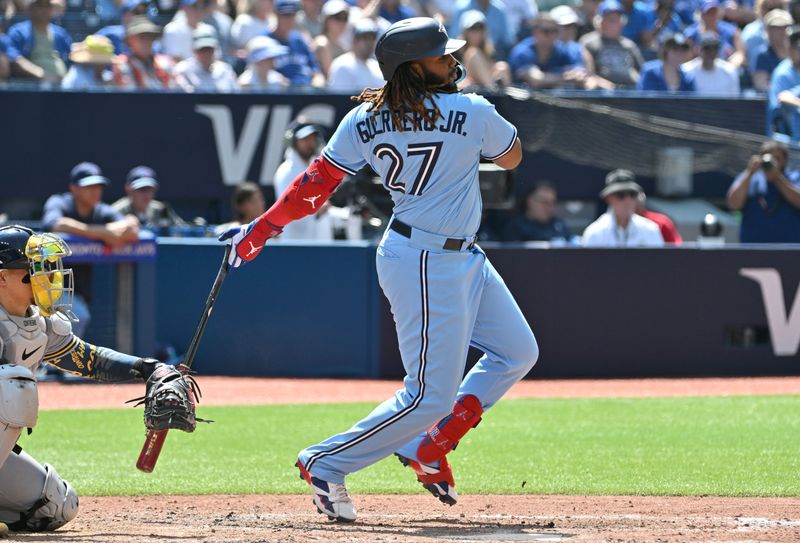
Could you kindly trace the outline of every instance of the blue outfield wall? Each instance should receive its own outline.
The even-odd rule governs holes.
[[[800,247],[729,247],[718,249],[681,248],[657,250],[632,250],[487,246],[487,254],[508,284],[541,344],[541,358],[531,378],[775,375],[800,375]],[[223,287],[196,359],[197,369],[203,374],[320,377],[373,377],[396,378],[403,375],[392,318],[375,276],[374,245],[338,242],[329,246],[271,244],[257,260],[231,273]],[[157,263],[157,340],[185,351],[222,257],[222,246],[213,240],[160,239]]]
[[[195,359],[197,371],[204,374],[233,375],[378,377],[379,364],[376,339],[378,335],[377,279],[374,272],[374,248],[365,243],[339,242],[328,246],[298,246],[274,244],[255,261],[232,272],[224,283]],[[159,343],[172,345],[180,354],[188,346],[224,254],[222,244],[213,240],[160,238],[157,263],[157,326]]]

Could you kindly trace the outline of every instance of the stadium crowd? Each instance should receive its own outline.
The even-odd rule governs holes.
[[[705,96],[736,95],[745,90],[769,93],[774,108],[800,100],[793,86],[800,77],[800,34],[793,25],[800,12],[799,0],[672,0],[519,0],[93,0],[0,0],[0,80],[19,80],[68,89],[103,87],[127,89],[172,89],[190,92],[230,92],[308,86],[346,92],[383,83],[373,52],[377,38],[392,22],[418,15],[437,17],[452,34],[468,41],[459,55],[469,76],[462,84],[493,88],[512,85],[541,89],[676,91]]]

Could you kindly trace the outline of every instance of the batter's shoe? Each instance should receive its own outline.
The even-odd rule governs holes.
[[[346,488],[344,484],[339,484],[325,481],[313,476],[305,468],[299,458],[296,465],[300,472],[300,478],[306,481],[312,489],[313,495],[313,501],[319,513],[327,515],[330,520],[334,520],[340,522],[353,522],[356,518],[356,511]]]
[[[452,506],[457,503],[458,497],[455,488],[455,484],[452,470],[447,461],[446,458],[442,458],[438,468],[424,464],[395,453],[401,463],[405,466],[413,469],[417,476],[417,480],[422,483],[423,487],[443,503]]]

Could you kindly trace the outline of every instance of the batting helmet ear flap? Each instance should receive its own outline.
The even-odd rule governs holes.
[[[456,68],[457,74],[454,84],[457,85],[463,81],[467,77],[468,73],[465,65],[456,59],[457,64]]]

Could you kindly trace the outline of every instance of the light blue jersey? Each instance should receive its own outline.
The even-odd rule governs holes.
[[[394,202],[394,215],[406,224],[431,233],[452,237],[467,238],[474,236],[480,224],[482,204],[478,176],[478,164],[481,157],[494,160],[512,149],[517,136],[516,128],[497,113],[493,105],[484,98],[475,94],[435,94],[434,99],[442,115],[432,124],[418,118],[405,118],[403,131],[398,131],[386,106],[377,112],[367,112],[370,104],[364,103],[350,111],[345,117],[323,151],[326,158],[342,170],[352,175],[367,163],[380,175]],[[426,101],[426,108],[432,109],[431,101]]]
[[[372,115],[364,103],[346,115],[323,152],[327,160],[351,175],[368,163],[380,175],[394,202],[394,216],[376,251],[377,276],[393,312],[403,364],[407,373],[403,389],[350,428],[300,452],[299,461],[312,476],[331,483],[343,484],[345,476],[395,452],[407,461],[419,462],[417,453],[428,429],[449,414],[457,397],[475,396],[484,410],[493,406],[512,385],[528,373],[538,358],[538,345],[532,331],[504,282],[472,238],[479,227],[482,207],[477,168],[481,158],[496,159],[510,151],[516,142],[516,128],[500,116],[486,99],[473,94],[440,94],[433,97],[443,116],[430,125],[419,119],[406,119],[403,132],[397,130],[386,107]],[[464,378],[469,345],[484,351],[484,355]],[[448,485],[448,497],[455,499],[455,489]],[[439,460],[426,469],[439,470]]]

